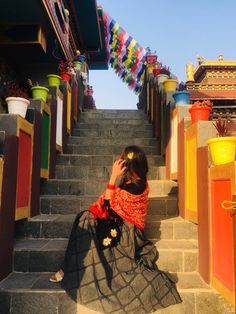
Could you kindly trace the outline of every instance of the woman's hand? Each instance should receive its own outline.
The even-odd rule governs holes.
[[[112,172],[111,176],[114,178],[116,178],[121,175],[125,172],[127,168],[124,165],[126,161],[122,159],[118,159],[120,160],[115,161],[112,168]]]

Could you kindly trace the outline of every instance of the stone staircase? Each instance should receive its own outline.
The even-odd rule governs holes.
[[[177,287],[183,299],[182,304],[158,311],[155,313],[174,314],[234,314],[233,309],[223,298],[204,283],[197,272],[198,258],[197,226],[178,217],[177,194],[177,184],[157,175],[163,172],[164,159],[157,155],[157,142],[152,137],[152,128],[144,114],[139,111],[99,111],[83,112],[79,123],[73,131],[73,135],[69,139],[66,154],[57,157],[56,179],[41,183],[41,214],[26,221],[20,221],[16,223],[16,238],[14,252],[14,271],[4,280],[0,284],[0,314],[72,314],[76,313],[85,314],[94,312],[74,303],[61,288],[59,284],[52,284],[48,279],[51,273],[59,269],[64,253],[73,220],[77,213],[87,208],[104,190],[111,171],[111,165],[126,145],[139,145],[143,147],[148,157],[149,170],[150,201],[145,231],[147,237],[155,243],[160,255],[158,262],[159,268],[173,273],[178,280]]]

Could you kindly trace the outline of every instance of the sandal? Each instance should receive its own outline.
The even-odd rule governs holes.
[[[61,282],[64,276],[64,275],[63,271],[60,270],[58,271],[49,278],[49,281],[57,283],[57,282]]]

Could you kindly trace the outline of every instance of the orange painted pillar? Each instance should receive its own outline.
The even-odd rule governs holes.
[[[186,205],[186,199],[185,194],[186,190],[185,185],[186,187],[186,181],[185,156],[185,150],[186,134],[186,130],[191,124],[191,119],[189,118],[183,118],[178,125],[178,151],[177,155],[178,157],[178,191],[179,191],[178,195],[178,199],[179,215],[184,218],[185,218]]]
[[[208,147],[204,146],[197,149],[197,164],[200,165],[197,169],[197,192],[198,214],[198,270],[205,282],[210,283],[210,221],[209,198],[209,186],[208,182],[209,178],[209,156]]]
[[[166,154],[166,173],[167,179],[173,180],[177,180],[178,178],[178,125],[181,120],[185,117],[189,117],[189,113],[188,109],[191,107],[188,105],[178,105],[170,110],[170,130],[169,139],[167,143]]]
[[[185,196],[185,202],[186,206],[185,215],[185,219],[189,220],[195,223],[199,222],[198,221],[198,204],[197,197],[198,193],[197,186],[197,177],[198,167],[202,167],[197,162],[197,149],[200,147],[206,146],[209,138],[215,137],[216,131],[214,126],[212,122],[208,121],[198,121],[190,126],[186,131],[185,154],[185,164],[186,174]],[[205,180],[204,176],[202,179]]]
[[[236,162],[226,164],[217,166],[212,166],[210,169],[210,208],[210,232],[211,272],[211,285],[218,291],[236,308],[236,226],[236,214],[229,210],[224,209],[222,206],[222,201],[236,201]]]

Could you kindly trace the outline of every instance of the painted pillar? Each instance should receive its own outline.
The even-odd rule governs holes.
[[[209,185],[210,205],[210,232],[211,272],[211,285],[225,297],[236,308],[236,226],[236,216],[235,211],[223,209],[222,204],[223,201],[236,201],[236,162],[226,164],[217,166],[212,166],[210,169],[210,181]]]
[[[191,120],[188,116],[187,118],[183,118],[178,125],[178,188],[179,192],[178,195],[178,199],[179,215],[183,218],[185,218],[186,204],[186,199],[185,195],[186,187],[186,170],[185,165],[186,153],[185,149],[186,143],[186,130],[191,124]]]
[[[1,155],[0,162],[0,281],[6,277],[12,270],[13,260],[13,250],[14,228],[15,215],[16,193],[17,174],[18,154],[18,146],[19,140],[16,135],[9,135],[4,131],[0,131],[0,151]]]
[[[185,198],[186,209],[185,212],[185,219],[189,220],[195,223],[199,222],[198,221],[198,210],[197,193],[198,195],[197,186],[197,176],[198,168],[202,166],[197,164],[197,149],[207,145],[207,140],[210,138],[215,137],[216,129],[211,121],[198,121],[190,126],[186,130],[186,141],[185,148],[186,154],[185,165],[186,173]]]

